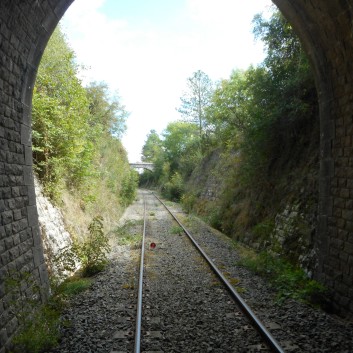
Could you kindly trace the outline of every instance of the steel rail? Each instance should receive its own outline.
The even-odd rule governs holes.
[[[179,220],[159,197],[153,193],[153,194],[162,204],[175,220],[184,231],[198,251],[199,251],[214,272],[219,278],[223,283],[244,314],[246,315],[252,324],[258,331],[262,336],[272,351],[279,353],[284,353],[283,349],[267,329],[254,313],[244,300],[225,277],[210,258],[205,252],[199,245],[189,232]]]
[[[137,306],[136,321],[135,334],[135,338],[134,353],[140,353],[141,345],[141,333],[142,311],[142,300],[143,284],[144,262],[145,237],[146,229],[146,201],[144,197],[144,211],[143,218],[144,218],[142,238],[141,245],[140,266],[139,277],[138,291]]]

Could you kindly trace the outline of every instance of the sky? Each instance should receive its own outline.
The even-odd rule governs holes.
[[[245,69],[262,61],[264,57],[262,43],[254,40],[252,32],[252,19],[256,13],[268,13],[271,4],[271,0],[82,0],[75,0],[60,23],[70,45],[75,52],[78,63],[85,67],[81,74],[84,85],[94,81],[103,81],[107,83],[112,93],[117,92],[130,115],[127,121],[127,130],[122,140],[127,151],[130,163],[140,161],[142,147],[150,130],[153,129],[160,133],[166,128],[168,123],[181,118],[176,109],[180,106],[180,98],[186,89],[187,78],[198,70],[204,71],[214,82],[229,78],[233,69]]]

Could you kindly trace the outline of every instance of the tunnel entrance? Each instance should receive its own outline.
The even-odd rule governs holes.
[[[319,213],[317,237],[317,247],[319,251],[319,267],[315,276],[334,291],[334,300],[342,310],[353,312],[352,276],[353,272],[353,137],[353,123],[352,119],[353,103],[353,86],[352,82],[353,50],[352,28],[353,6],[348,0],[338,2],[324,1],[317,4],[303,0],[274,0],[274,2],[293,26],[302,41],[314,70],[319,99],[321,133],[320,164]],[[48,278],[45,266],[37,215],[32,167],[31,130],[31,105],[33,88],[40,59],[50,36],[62,16],[73,1],[69,0],[6,0],[0,4],[0,48],[1,58],[0,81],[0,119],[1,123],[0,136],[1,182],[1,239],[0,246],[2,284],[9,270],[20,270],[25,267],[30,269],[43,286],[43,298],[48,288]],[[10,317],[8,322],[3,322],[3,344],[13,334],[16,325]],[[2,304],[6,302],[5,294],[2,286],[0,291]],[[8,317],[4,308],[3,317]],[[1,353],[5,350],[0,348]]]

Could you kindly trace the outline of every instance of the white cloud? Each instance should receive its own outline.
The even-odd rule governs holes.
[[[162,28],[147,22],[141,27],[134,26],[123,18],[108,16],[99,10],[105,0],[76,0],[65,15],[63,27],[76,54],[79,62],[91,68],[85,75],[85,81],[105,80],[113,90],[119,90],[123,102],[131,113],[128,123],[128,132],[123,141],[129,153],[130,160],[137,160],[147,133],[153,128],[160,132],[170,121],[178,118],[175,108],[179,105],[179,99],[185,86],[186,78],[199,68],[207,73],[212,79],[227,78],[234,67],[246,68],[249,64],[258,62],[262,55],[261,45],[254,45],[249,25],[258,5],[261,10],[260,4],[270,3],[270,0],[259,0],[248,2],[237,0],[187,0],[184,13],[180,12],[177,19],[178,27]]]

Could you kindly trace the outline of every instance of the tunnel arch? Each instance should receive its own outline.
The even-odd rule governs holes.
[[[273,0],[298,33],[309,57],[315,74],[320,110],[320,160],[319,219],[316,240],[319,263],[315,276],[333,290],[336,307],[353,314],[353,129],[353,4],[348,0],[325,0],[318,2],[307,0]],[[0,5],[0,179],[0,254],[1,264],[0,273],[2,282],[9,270],[30,269],[40,281],[43,287],[42,294],[45,298],[48,288],[48,278],[45,266],[37,216],[32,169],[31,128],[31,109],[32,93],[38,65],[49,38],[59,21],[73,0],[3,0]],[[0,308],[4,308],[0,315],[9,319],[2,320],[0,352],[15,330],[16,324],[13,318],[6,314],[6,294],[0,282]]]

